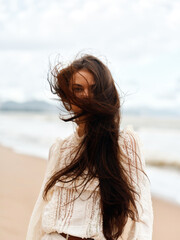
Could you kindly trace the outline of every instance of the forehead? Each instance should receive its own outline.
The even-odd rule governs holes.
[[[73,79],[72,84],[79,84],[84,86],[87,85],[91,85],[95,84],[94,78],[92,73],[91,73],[87,70],[81,69],[83,70],[80,70],[77,72],[73,74]]]

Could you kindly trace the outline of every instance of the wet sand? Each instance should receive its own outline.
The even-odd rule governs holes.
[[[46,165],[46,161],[42,158],[16,153],[11,149],[0,145],[0,217],[0,239],[7,240],[24,240],[26,237],[27,229],[30,217],[39,192],[44,176]],[[154,221],[153,240],[180,240],[180,229],[179,225],[180,221],[180,207],[172,203],[153,197]]]

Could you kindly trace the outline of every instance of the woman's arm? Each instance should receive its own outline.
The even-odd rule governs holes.
[[[137,197],[136,204],[138,210],[140,221],[135,223],[131,224],[131,228],[127,239],[124,240],[152,240],[153,222],[153,212],[151,196],[150,185],[149,179],[147,177],[142,171],[143,170],[147,175],[146,170],[146,168],[144,156],[142,150],[142,145],[138,136],[133,130],[129,128],[129,129],[126,130],[126,138],[127,144],[126,151],[132,162],[133,167],[131,171],[132,178],[134,182],[135,190],[140,194],[140,198]]]
[[[45,202],[42,197],[42,192],[43,194],[44,187],[48,179],[48,178],[51,174],[57,161],[57,155],[55,154],[57,146],[59,149],[60,143],[61,141],[58,139],[56,139],[55,143],[52,144],[49,150],[49,152],[47,164],[46,168],[42,185],[37,199],[30,219],[27,233],[26,238],[26,240],[41,240],[42,237],[44,233],[41,227],[41,217],[43,208],[45,204]]]

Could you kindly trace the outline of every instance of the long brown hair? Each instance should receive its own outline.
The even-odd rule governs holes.
[[[99,178],[99,190],[101,198],[101,210],[103,218],[103,234],[107,240],[113,240],[121,236],[129,215],[133,221],[138,221],[139,216],[135,202],[135,194],[139,195],[135,190],[130,179],[125,170],[122,163],[123,159],[123,155],[118,143],[120,135],[120,98],[112,76],[108,68],[104,63],[94,56],[85,54],[65,67],[58,63],[50,73],[52,78],[48,78],[52,93],[58,95],[59,99],[63,104],[66,110],[72,113],[71,108],[72,103],[80,108],[82,112],[75,113],[68,119],[62,119],[65,121],[78,121],[82,115],[85,123],[85,134],[78,146],[77,153],[68,166],[54,173],[46,184],[43,194],[44,200],[47,195],[48,191],[52,188],[57,181],[66,181],[63,179],[70,178],[74,181],[87,170],[88,172],[84,181],[84,186],[94,178]],[[69,87],[71,78],[73,80],[73,75],[81,70],[87,70],[92,74],[95,82],[93,89],[93,97],[82,98],[83,100],[78,98]]]

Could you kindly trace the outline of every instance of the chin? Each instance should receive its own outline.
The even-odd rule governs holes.
[[[71,110],[75,113],[80,113],[81,111],[81,109],[75,105],[71,105]]]

